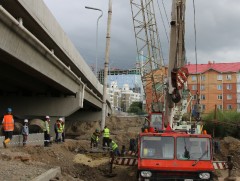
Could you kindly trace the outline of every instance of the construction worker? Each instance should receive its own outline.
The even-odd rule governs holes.
[[[57,119],[59,120],[57,124],[57,126],[58,138],[57,143],[58,143],[62,141],[62,137],[63,129],[62,125],[63,119],[61,118]]]
[[[23,146],[26,146],[27,138],[29,134],[28,119],[25,119],[24,122],[24,124],[22,128],[23,142]]]
[[[90,146],[91,148],[96,147],[98,147],[98,145],[100,133],[98,129],[96,129],[92,135],[91,138],[91,142]]]
[[[50,140],[50,117],[48,116],[46,116],[45,119],[43,131],[44,131],[44,146],[47,147],[49,146]]]
[[[58,130],[57,132],[58,128],[59,120],[57,119],[54,125],[55,138],[55,142],[59,141],[58,140]]]
[[[8,108],[7,111],[8,112],[4,115],[2,123],[3,127],[4,134],[5,136],[5,141],[4,139],[3,144],[4,148],[6,148],[8,143],[11,141],[14,129],[14,121],[12,113],[12,109],[10,108]]]
[[[114,154],[114,156],[120,156],[121,155],[119,149],[118,150],[118,145],[111,139],[109,139],[110,147],[110,152],[111,150]]]
[[[63,120],[61,121],[62,127],[62,142],[65,142],[65,122],[63,118],[60,118]]]
[[[105,125],[103,132],[102,130],[103,134],[103,150],[105,150],[106,145],[109,149],[109,143],[110,131],[108,127],[106,126]]]

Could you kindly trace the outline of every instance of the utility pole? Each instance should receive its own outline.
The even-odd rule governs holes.
[[[108,69],[109,63],[110,45],[110,35],[111,29],[112,11],[112,0],[109,0],[108,18],[107,27],[106,45],[105,56],[104,72],[104,76],[103,93],[103,97],[102,114],[101,129],[103,130],[105,126],[106,110],[106,106],[107,106],[106,102],[107,90],[107,85]]]

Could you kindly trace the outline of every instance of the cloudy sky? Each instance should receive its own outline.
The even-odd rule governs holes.
[[[223,62],[235,62],[240,61],[240,0],[195,0],[196,11],[197,43],[197,53],[198,63],[207,63],[208,61]],[[99,20],[98,43],[98,67],[103,67],[105,58],[106,38],[108,10],[108,0],[43,0],[49,8],[73,43],[79,51],[82,56],[89,65],[95,65],[96,45],[96,31],[97,19],[100,14],[100,11],[85,9],[86,6],[102,9],[103,13],[103,17]],[[131,68],[135,66],[137,53],[130,4],[130,0],[112,0],[113,7],[111,33],[110,67],[125,68]],[[195,64],[194,39],[193,8],[193,0],[187,0],[186,15],[186,25],[185,40],[187,61]],[[155,10],[163,52],[164,59],[167,61],[168,57],[168,52],[169,46],[158,7],[156,4]],[[167,23],[167,19],[164,15],[163,6],[164,3],[168,18],[170,19],[171,0],[156,0],[155,3],[158,1],[161,7],[160,8],[164,18],[164,22]],[[167,28],[167,34],[169,34],[169,28]],[[165,24],[166,28],[169,25]]]

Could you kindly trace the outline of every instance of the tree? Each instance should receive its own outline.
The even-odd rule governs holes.
[[[144,111],[142,109],[142,102],[133,102],[130,106],[128,110],[126,111],[129,113],[134,113],[140,115],[140,114],[144,114]]]
[[[223,111],[223,112],[218,110],[216,114],[216,120],[214,120],[214,112],[210,113],[207,115],[203,117],[204,125],[204,129],[206,129],[208,133],[213,135],[213,130],[214,132],[214,136],[216,137],[220,137],[231,136],[236,138],[240,138],[240,134],[239,130],[240,126],[240,113],[235,111]]]

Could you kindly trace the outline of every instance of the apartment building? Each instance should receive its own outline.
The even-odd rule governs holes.
[[[223,110],[235,110],[240,111],[240,64],[239,62],[235,63],[217,63],[209,61],[207,64],[198,64],[196,67],[196,64],[189,64],[186,66],[188,69],[190,74],[188,78],[188,87],[190,91],[193,96],[193,100],[192,105],[196,104],[198,98],[201,105],[202,104],[203,113],[208,113],[214,110],[216,105],[218,109]]]
[[[118,111],[122,110],[120,111],[126,112],[130,106],[133,102],[140,102],[141,100],[141,95],[140,93],[136,93],[131,90],[130,89],[128,84],[124,84],[122,88],[118,88],[118,86],[117,82],[113,81],[107,89],[107,94],[109,95],[110,99],[111,106],[113,107],[113,110]]]

